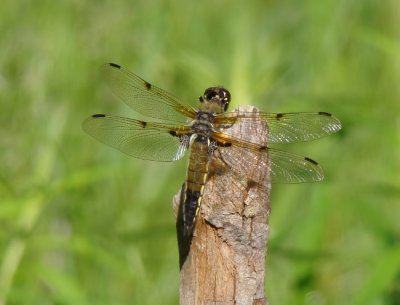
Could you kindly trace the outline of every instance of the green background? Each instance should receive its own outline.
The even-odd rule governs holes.
[[[136,160],[93,140],[81,130],[81,120],[93,113],[110,113],[135,117],[135,113],[112,95],[100,76],[99,67],[106,62],[116,62],[188,102],[194,102],[207,86],[224,84],[233,94],[233,108],[241,104],[252,104],[267,112],[304,111],[326,111],[334,113],[342,121],[343,129],[340,133],[314,142],[285,146],[285,150],[314,158],[322,164],[326,178],[322,183],[273,186],[266,282],[267,294],[271,305],[328,304],[400,304],[400,2],[368,0],[197,1],[104,1],[4,0],[0,5],[0,304],[178,304],[179,272],[174,220],[170,201],[184,180],[186,161],[166,164]]]

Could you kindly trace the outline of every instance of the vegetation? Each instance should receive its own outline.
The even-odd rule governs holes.
[[[110,1],[6,1],[0,2],[0,148],[0,304],[118,304],[177,304],[179,271],[174,219],[170,202],[184,180],[186,161],[164,164],[133,159],[95,141],[82,132],[80,125],[84,118],[94,113],[107,113],[138,117],[110,93],[100,76],[98,67],[105,62],[116,62],[191,103],[210,85],[223,85],[231,91],[234,105],[251,104],[270,112],[299,111],[330,111],[342,120],[343,132],[315,142],[279,147],[317,159],[325,169],[326,180],[320,183],[303,185],[275,185],[273,189],[267,269],[267,294],[271,305],[327,304],[400,305],[400,85],[400,3],[394,0],[380,1],[368,0],[246,1]]]

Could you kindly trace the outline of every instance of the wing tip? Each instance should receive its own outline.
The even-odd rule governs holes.
[[[319,115],[325,116],[330,118],[330,122],[328,126],[329,128],[327,129],[328,133],[329,134],[337,132],[341,130],[342,129],[342,125],[339,119],[332,114],[328,112],[318,112]]]

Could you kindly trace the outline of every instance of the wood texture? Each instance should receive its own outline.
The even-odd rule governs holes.
[[[268,227],[270,183],[268,168],[260,168],[253,162],[253,174],[260,183],[229,170],[219,169],[219,164],[214,164],[214,172],[210,175],[206,185],[202,204],[191,241],[186,241],[178,238],[181,268],[180,273],[180,305],[267,305],[264,289],[265,262],[268,232]],[[229,133],[241,138],[246,134],[246,139],[266,145],[267,137],[266,125],[258,121],[253,124],[243,126],[238,124],[229,129]],[[174,198],[174,209],[179,215],[180,192]],[[253,107],[241,107],[235,111],[258,111]],[[267,158],[266,154],[253,154],[255,162],[259,158]]]

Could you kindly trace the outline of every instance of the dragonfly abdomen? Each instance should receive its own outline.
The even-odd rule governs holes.
[[[191,147],[191,153],[190,153],[188,170],[184,190],[183,220],[184,233],[187,237],[191,234],[200,208],[205,185],[209,171],[210,158],[208,144],[208,138],[196,138]]]

